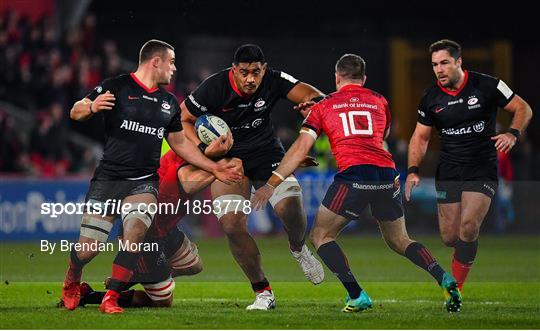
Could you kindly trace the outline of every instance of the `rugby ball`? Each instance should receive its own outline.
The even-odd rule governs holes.
[[[214,140],[230,131],[230,129],[226,122],[222,119],[216,116],[210,115],[202,115],[196,120],[195,127],[198,136],[200,140],[204,143],[208,145]]]

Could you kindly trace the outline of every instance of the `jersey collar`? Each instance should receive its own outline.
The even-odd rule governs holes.
[[[464,70],[464,80],[460,87],[457,90],[453,91],[446,88],[442,86],[438,80],[436,82],[440,89],[445,93],[455,97],[456,96],[463,90],[466,85],[468,81],[468,71],[466,70]]]
[[[242,98],[248,100],[246,99],[250,99],[251,97],[250,95],[246,95],[240,91],[234,83],[233,72],[232,73],[233,68],[232,67],[229,71],[228,76],[230,85],[234,92]]]
[[[343,91],[357,90],[364,89],[364,87],[356,84],[349,84],[342,86],[339,90],[340,92]]]
[[[141,87],[147,92],[150,93],[152,93],[158,90],[158,87],[150,88],[149,88],[142,82],[138,79],[134,73],[130,73],[131,78]]]

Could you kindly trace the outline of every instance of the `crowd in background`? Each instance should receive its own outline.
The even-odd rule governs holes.
[[[82,98],[105,78],[133,71],[137,64],[122,58],[114,41],[101,38],[96,34],[96,15],[88,14],[79,26],[64,33],[59,33],[54,20],[46,16],[34,21],[20,15],[15,11],[8,11],[0,16],[0,101],[15,107],[19,115],[29,120],[22,120],[7,111],[5,104],[0,104],[0,172],[47,177],[55,177],[70,174],[87,173],[92,171],[99,156],[99,150],[73,143],[70,134],[72,128],[79,129],[69,118],[69,110],[74,102]],[[79,126],[85,135],[99,143],[103,137],[99,125]],[[173,84],[168,88],[182,99],[184,93],[178,93],[177,85]],[[186,87],[193,88],[197,85],[190,82]]]
[[[115,41],[100,38],[96,30],[96,16],[90,13],[86,15],[79,26],[64,33],[59,32],[53,19],[46,16],[34,21],[13,11],[8,11],[0,16],[0,102],[0,151],[0,173],[54,177],[70,174],[87,174],[92,172],[99,157],[99,149],[74,143],[70,133],[79,132],[98,143],[103,139],[102,128],[98,125],[81,125],[69,120],[69,110],[74,102],[82,98],[105,78],[136,70],[136,63],[123,58]],[[180,101],[211,73],[203,67],[197,76],[182,83],[176,77],[167,89],[176,95]],[[323,169],[334,168],[328,141],[323,139],[314,148]],[[294,140],[296,133],[283,126],[278,132],[287,147]],[[5,109],[5,103],[12,106],[28,121],[21,121]]]

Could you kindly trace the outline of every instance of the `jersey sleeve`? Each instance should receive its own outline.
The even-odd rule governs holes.
[[[483,92],[493,102],[498,106],[504,108],[511,100],[515,94],[508,86],[503,80],[488,75],[482,74],[480,77],[480,87]]]
[[[391,123],[391,113],[389,105],[387,100],[383,97],[382,99],[384,107],[385,107],[384,111],[385,111],[386,118],[385,131],[390,127]]]
[[[495,97],[496,103],[499,107],[503,108],[511,101],[515,94],[507,85],[504,81],[499,79],[497,82],[495,93]]]
[[[316,139],[322,132],[322,120],[320,111],[321,107],[320,103],[313,106],[309,113],[306,117],[302,125],[303,130],[300,132],[306,132],[312,135]]]
[[[101,84],[97,86],[89,93],[88,93],[85,97],[93,101],[101,94],[106,93],[104,92],[109,91],[113,94],[115,94],[116,90],[114,82],[112,79],[105,79],[105,80],[101,82]]]
[[[421,100],[417,111],[418,115],[417,122],[427,126],[432,126],[434,125],[432,116],[426,103],[427,96],[427,92]]]
[[[214,91],[216,87],[212,87],[212,80],[214,76],[211,76],[200,84],[192,93],[188,95],[184,102],[185,105],[191,114],[196,117],[199,117],[203,115],[213,108],[221,106],[216,98],[212,96],[212,90],[215,96],[219,94]]]
[[[171,132],[177,132],[182,130],[182,128],[180,116],[181,111],[178,102],[175,97],[174,99],[173,97],[173,106],[176,111],[169,124],[167,128],[166,127],[166,132],[167,134]]]
[[[269,74],[274,81],[276,88],[277,94],[282,97],[285,98],[292,88],[297,85],[300,81],[292,76],[284,72],[276,70],[270,70]]]

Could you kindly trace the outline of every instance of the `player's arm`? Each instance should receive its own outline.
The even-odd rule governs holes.
[[[516,143],[519,135],[525,131],[531,120],[533,114],[530,106],[527,102],[517,95],[515,95],[512,99],[503,109],[506,111],[514,114],[510,127],[509,132],[503,133],[490,138],[495,141],[495,148],[499,151],[506,153],[509,152]]]
[[[208,186],[215,180],[215,176],[207,171],[203,170],[191,165],[187,165],[179,168],[177,175],[180,182],[184,191],[189,194],[193,195],[201,191]],[[239,158],[228,158],[217,161],[217,163],[226,166],[230,164],[234,166],[238,171],[243,173],[242,162]]]
[[[409,201],[411,193],[413,187],[419,185],[420,179],[418,175],[418,169],[427,151],[431,134],[432,127],[418,122],[409,144],[408,157],[408,174],[406,182],[405,193],[406,200]]]
[[[202,143],[198,137],[195,128],[195,124],[197,117],[192,114],[188,109],[184,102],[180,103],[181,113],[181,121],[183,129],[187,138],[191,141],[197,146]]]
[[[106,92],[97,96],[93,101],[87,97],[75,102],[70,112],[70,118],[77,121],[85,121],[92,117],[95,114],[105,110],[111,110],[114,105],[115,101],[115,97],[110,91],[106,91]]]
[[[384,138],[382,139],[386,140],[388,137],[390,133],[390,126],[389,126],[385,129],[384,134]]]
[[[209,159],[204,155],[202,153],[192,141],[184,136],[184,130],[181,131],[168,133],[167,141],[175,153],[184,159],[188,163],[213,174],[218,179],[223,182],[228,184],[242,180],[242,174],[230,164],[225,165],[219,164]]]
[[[295,104],[294,109],[300,112],[303,117],[306,117],[309,112],[310,108],[317,102],[323,99],[326,96],[320,91],[311,85],[301,82],[300,82],[291,89],[287,95],[287,99]]]
[[[306,155],[313,145],[316,139],[316,134],[307,128],[302,128],[299,136],[287,152],[276,170],[272,172],[272,176],[268,179],[267,183],[256,191],[252,201],[254,210],[257,210],[265,206],[269,199],[272,195],[275,188],[297,169],[304,160]]]

